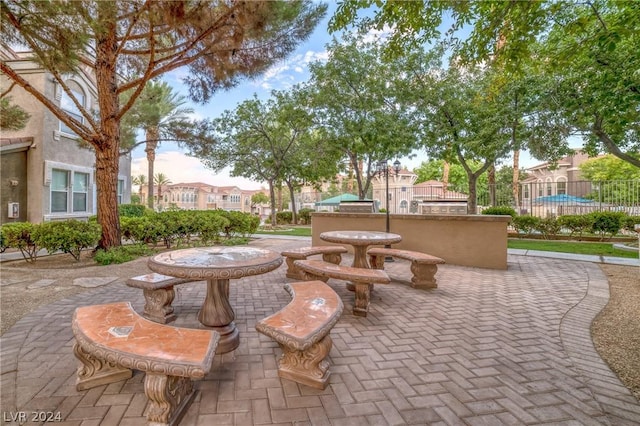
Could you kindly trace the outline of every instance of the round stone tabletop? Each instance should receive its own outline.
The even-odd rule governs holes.
[[[342,244],[349,244],[354,246],[361,245],[367,246],[370,245],[383,245],[392,244],[400,242],[402,239],[401,235],[391,233],[375,231],[358,231],[344,230],[342,231],[328,231],[320,234],[320,239],[330,242]]]
[[[279,253],[269,250],[259,248],[242,246],[221,247],[201,247],[176,250],[158,254],[149,259],[148,266],[152,271],[174,277],[200,279],[236,279],[246,276],[262,274],[278,268],[282,263],[283,259]]]

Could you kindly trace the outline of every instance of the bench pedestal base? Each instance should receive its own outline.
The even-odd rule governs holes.
[[[329,368],[329,362],[325,359],[328,355],[332,346],[331,337],[328,335],[304,351],[293,350],[284,345],[280,344],[283,353],[278,363],[279,367],[278,372],[279,377],[297,382],[312,387],[319,389],[325,389],[329,382],[330,373]]]
[[[103,360],[95,357],[84,350],[76,342],[73,349],[76,357],[83,364],[78,367],[76,385],[76,390],[81,391],[95,387],[128,379],[132,377],[132,370],[120,366],[114,363]]]
[[[143,292],[145,300],[145,304],[143,313],[144,317],[152,321],[163,324],[166,324],[175,320],[176,316],[174,313],[174,309],[171,305],[175,297],[175,292],[173,286],[165,288],[161,288],[153,290],[149,289],[144,289]]]
[[[147,418],[149,426],[177,426],[196,395],[191,379],[183,377],[169,376],[162,374],[147,372],[144,381],[144,387],[145,393],[149,400],[150,404],[147,414]]]
[[[422,264],[412,263],[410,269],[413,274],[411,281],[411,287],[418,289],[430,289],[437,288],[437,284],[435,276],[437,272],[437,265],[433,264]]]

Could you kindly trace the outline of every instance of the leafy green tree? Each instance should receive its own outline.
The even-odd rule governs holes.
[[[19,130],[25,127],[31,115],[19,106],[11,103],[11,97],[0,97],[0,129],[5,130]]]
[[[586,161],[579,166],[582,176],[587,180],[593,181],[636,180],[640,180],[640,170],[632,165],[612,155],[607,155],[597,158],[592,158]]]
[[[580,165],[581,174],[585,179],[595,183],[595,191],[589,196],[596,200],[617,205],[625,205],[636,204],[640,202],[640,169],[612,155],[607,155],[602,157],[590,159]]]
[[[194,141],[186,143],[190,155],[200,158],[207,167],[217,171],[229,166],[232,176],[240,176],[260,181],[264,181],[268,183],[272,215],[272,224],[276,226],[277,200],[275,192],[285,178],[285,172],[289,166],[290,158],[305,138],[305,134],[311,131],[311,119],[303,108],[296,108],[291,93],[274,91],[271,98],[265,101],[258,100],[257,96],[238,105],[234,111],[227,110],[218,118],[211,121],[211,125],[217,138],[217,144],[201,144]]]
[[[584,3],[572,3],[567,8],[556,14],[547,34],[541,42],[537,54],[540,73],[548,83],[546,87],[545,106],[551,113],[569,123],[575,131],[583,136],[585,150],[593,155],[602,152],[607,152],[640,169],[640,158],[637,154],[640,150],[640,81],[637,76],[640,65],[640,10],[637,3],[601,0]]]
[[[346,0],[341,2],[329,25],[331,31],[341,30],[353,24],[365,31],[387,27],[394,28],[387,53],[398,56],[413,47],[443,39],[452,49],[452,55],[462,64],[493,62],[508,71],[530,74],[532,64],[539,68],[538,75],[544,76],[539,107],[549,120],[563,121],[586,138],[585,148],[594,154],[604,150],[640,168],[640,160],[632,154],[640,150],[640,102],[637,72],[640,67],[640,10],[638,3],[613,0],[596,0],[585,2],[561,1],[531,1],[509,2],[467,1],[379,2],[375,0]],[[543,141],[535,157],[553,159],[558,146],[555,141]],[[451,19],[451,26],[442,28],[444,15]],[[363,16],[359,10],[373,8],[373,12]]]
[[[316,62],[310,66],[311,76],[310,84],[315,90],[313,97],[313,106],[316,111],[317,124],[332,145],[341,149],[345,158],[356,178],[359,198],[363,199],[369,191],[372,179],[376,172],[376,164],[381,160],[409,154],[416,144],[416,133],[410,111],[404,108],[393,85],[401,71],[397,62],[383,62],[380,43],[365,42],[363,38],[345,36],[344,43],[333,39],[329,46],[329,60],[325,63]]]
[[[418,177],[415,183],[417,184],[431,180],[442,182],[444,181],[445,167],[447,163],[449,167],[448,184],[453,186],[455,190],[463,192],[467,189],[468,185],[466,173],[463,167],[456,163],[452,164],[449,164],[444,160],[428,160],[430,161],[423,162],[416,168],[413,171]]]
[[[252,213],[253,211],[257,205],[270,203],[270,200],[268,196],[262,192],[257,192],[251,196],[251,209]]]
[[[1,61],[0,70],[8,79],[32,95],[95,150],[98,223],[102,224],[102,235],[97,247],[108,249],[121,244],[117,204],[118,161],[121,148],[120,122],[139,97],[147,82],[175,69],[188,67],[189,73],[184,79],[192,99],[204,103],[218,90],[233,87],[243,78],[257,75],[293,51],[299,41],[307,38],[326,11],[326,5],[313,3],[307,0],[234,2],[212,1],[187,1],[151,2],[139,0],[129,1],[90,1],[54,2],[4,0],[0,10],[3,22],[0,39],[6,45],[21,44],[32,52],[32,58],[48,72],[79,110],[81,120],[65,112],[56,101],[27,80],[9,62]],[[73,94],[66,82],[67,74],[85,72],[95,77],[98,110],[86,108]],[[126,103],[120,104],[120,97],[127,91],[132,93]]]
[[[508,94],[502,91],[496,91],[493,82],[494,75],[491,69],[486,67],[473,67],[461,68],[454,63],[445,69],[443,65],[444,49],[436,48],[428,52],[424,52],[420,49],[410,52],[405,58],[407,77],[402,90],[405,99],[416,111],[416,120],[420,126],[422,143],[430,158],[439,158],[451,163],[458,163],[466,172],[468,184],[468,211],[475,214],[477,203],[477,181],[497,160],[502,158],[513,149],[509,128],[511,120],[509,105],[506,101]]]

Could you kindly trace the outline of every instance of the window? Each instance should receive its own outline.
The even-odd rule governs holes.
[[[528,199],[530,198],[529,193],[529,185],[524,185],[523,188],[523,195],[524,199]]]
[[[566,194],[566,181],[558,181],[557,184],[557,194],[561,195]]]
[[[79,110],[76,105],[63,89],[62,91],[61,102],[61,108],[68,114],[77,120],[82,123],[83,122],[83,118]],[[79,103],[83,106],[85,105],[85,97],[83,93],[79,90],[70,89],[73,95]],[[60,120],[60,131],[68,134],[75,135],[75,133],[64,123]]]
[[[87,204],[88,196],[88,181],[89,175],[85,173],[76,172],[72,175],[74,176],[73,183],[73,212],[86,212],[88,207],[88,202]]]
[[[67,212],[68,189],[69,175],[70,172],[65,170],[56,170],[52,170],[51,191],[51,212],[54,213]]]
[[[124,180],[120,180],[119,178],[117,185],[117,202],[118,204],[122,204],[123,200],[124,186]]]
[[[76,212],[85,213],[90,211],[91,193],[90,185],[91,179],[91,174],[88,169],[82,168],[83,171],[76,170],[73,166],[69,169],[55,168],[55,166],[49,169],[51,174],[50,187],[50,213],[74,213]],[[119,185],[119,190],[124,187],[124,180]],[[62,164],[55,164],[59,167]]]
[[[240,195],[231,195],[229,201],[233,203],[240,203]]]

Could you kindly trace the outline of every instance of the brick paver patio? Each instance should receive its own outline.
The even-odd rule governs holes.
[[[376,286],[367,318],[352,316],[353,295],[339,280],[328,281],[345,302],[344,313],[332,332],[331,383],[323,392],[276,377],[277,344],[254,330],[255,322],[283,307],[290,298],[281,286],[286,282],[284,265],[271,273],[232,282],[230,298],[235,309],[241,342],[237,351],[216,358],[210,375],[195,384],[200,392],[180,425],[516,425],[520,424],[589,425],[640,425],[640,405],[595,352],[590,336],[589,323],[608,301],[608,283],[598,266],[592,263],[509,255],[509,270],[503,271],[443,265],[438,268],[438,288],[427,292],[396,283]],[[140,312],[144,303],[141,292],[124,285],[127,276],[114,281],[42,307],[23,318],[1,338],[2,396],[3,424],[12,424],[9,416],[19,412],[60,412],[61,425],[145,425],[146,400],[139,371],[130,380],[79,392],[75,390],[75,362],[70,318],[76,306],[129,300]],[[175,325],[198,327],[197,312],[205,291],[201,282],[178,286],[174,304],[178,319]],[[251,243],[279,251],[309,244],[306,240],[257,240]],[[391,276],[410,278],[408,261],[398,261],[387,266]],[[350,264],[350,255],[345,255],[342,263]]]

